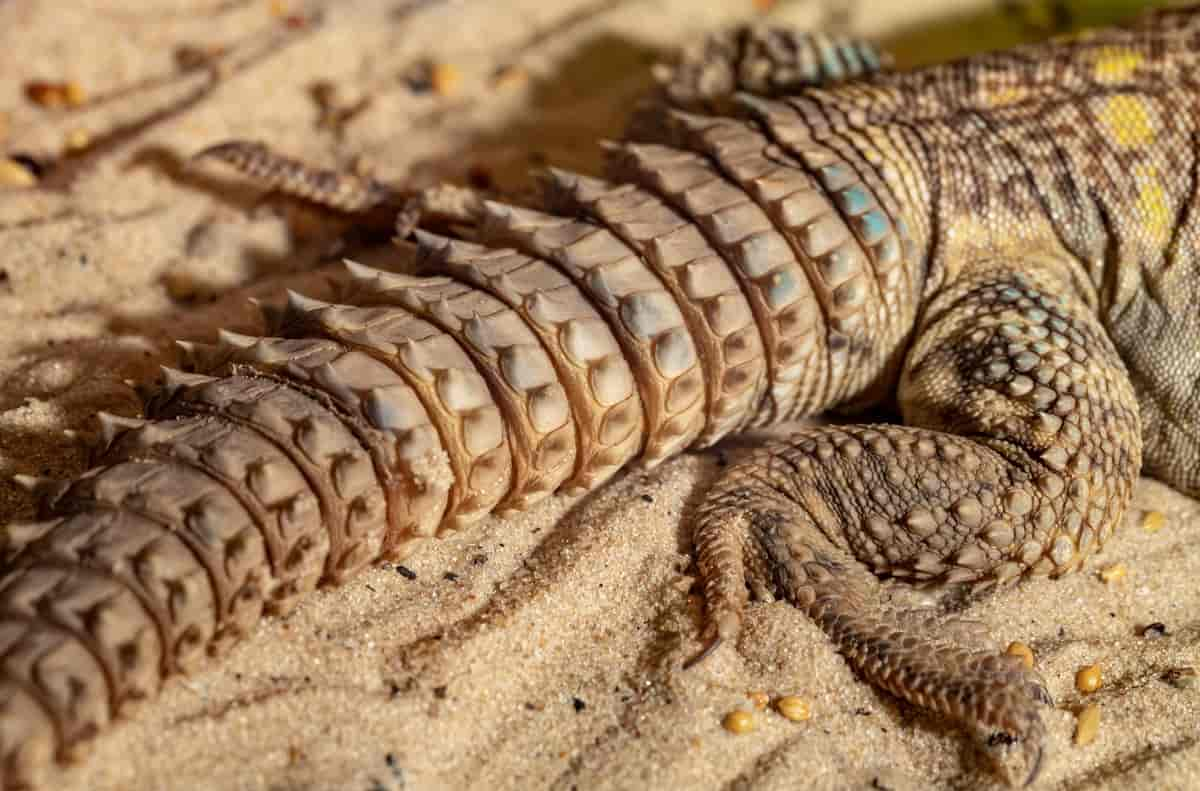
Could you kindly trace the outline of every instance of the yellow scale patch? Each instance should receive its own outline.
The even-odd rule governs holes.
[[[1094,79],[1101,83],[1110,84],[1128,81],[1136,69],[1144,60],[1143,55],[1132,50],[1115,47],[1107,47],[1100,50],[1094,63],[1093,74]]]
[[[1144,163],[1136,166],[1134,173],[1139,186],[1138,203],[1141,225],[1153,246],[1164,246],[1170,238],[1172,226],[1172,219],[1167,195],[1159,173],[1153,165]]]
[[[1152,141],[1156,134],[1152,108],[1145,100],[1128,94],[1121,94],[1106,99],[1098,114],[1099,118],[1105,129],[1118,146],[1127,148],[1144,145]]]
[[[987,104],[992,108],[1002,108],[1025,100],[1031,94],[1027,87],[1017,86],[1009,86],[1004,88],[1000,88],[986,93],[984,98]]]

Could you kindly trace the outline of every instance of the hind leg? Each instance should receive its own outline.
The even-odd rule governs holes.
[[[726,471],[699,512],[694,541],[707,604],[708,635],[715,643],[736,637],[749,587],[763,587],[809,613],[864,678],[900,697],[953,718],[985,738],[985,748],[1011,783],[1032,780],[1040,764],[1044,732],[1038,711],[1045,689],[1014,660],[960,635],[951,640],[925,626],[920,614],[904,613],[902,601],[884,598],[875,573],[929,583],[990,583],[1033,573],[1061,574],[1072,570],[1115,528],[1128,502],[1141,460],[1137,407],[1127,376],[1107,336],[1053,263],[1002,261],[977,265],[933,299],[905,365],[899,396],[907,425],[816,427],[760,449],[751,459]]]

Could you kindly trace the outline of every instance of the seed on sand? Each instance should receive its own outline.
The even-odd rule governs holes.
[[[1032,650],[1028,645],[1021,642],[1014,641],[1010,643],[1006,649],[1005,653],[1012,656],[1019,658],[1027,669],[1032,669],[1034,666],[1034,655]]]
[[[1154,533],[1162,529],[1166,523],[1166,516],[1160,511],[1152,510],[1144,513],[1141,523],[1142,529],[1147,532]]]
[[[783,696],[776,703],[776,708],[779,713],[787,719],[794,721],[805,721],[809,719],[811,714],[809,703],[805,700],[797,696]]]
[[[1096,704],[1088,704],[1078,714],[1074,740],[1076,745],[1083,746],[1090,744],[1094,741],[1097,735],[1101,719],[1101,708]]]
[[[1094,664],[1081,667],[1077,672],[1075,678],[1075,685],[1078,691],[1085,694],[1089,694],[1098,690],[1102,684],[1102,672],[1100,666]]]
[[[9,187],[20,188],[31,187],[37,185],[37,178],[33,173],[15,160],[0,156],[0,188]]]
[[[432,89],[437,95],[445,97],[454,95],[458,92],[461,81],[461,73],[457,67],[448,63],[440,62],[432,65],[430,73],[430,81]]]
[[[724,728],[731,733],[740,735],[752,732],[755,728],[754,718],[750,712],[740,709],[729,712],[724,718],[722,723]]]

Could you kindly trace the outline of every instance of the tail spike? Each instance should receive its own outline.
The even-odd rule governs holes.
[[[349,259],[343,259],[342,264],[345,269],[355,281],[371,282],[378,278],[379,274],[379,270],[354,261]]]
[[[546,167],[536,172],[536,177],[540,185],[544,203],[549,208],[553,210],[559,210],[572,205],[572,197],[577,191],[581,184],[581,175],[558,168]]]
[[[423,260],[427,258],[437,260],[439,256],[443,256],[449,251],[452,240],[447,237],[416,228],[412,234],[418,246],[418,257]]]
[[[561,188],[568,191],[573,190],[580,181],[580,175],[570,171],[555,167],[549,166],[540,170],[537,175],[542,182]]]
[[[275,334],[281,329],[284,319],[284,309],[280,306],[274,303],[253,298],[249,298],[249,301],[258,311],[266,328],[268,334]]]
[[[513,207],[498,201],[488,200],[482,201],[485,218],[485,221],[491,221],[506,226],[513,220],[515,211]]]
[[[486,337],[488,324],[479,315],[477,311],[472,311],[471,316],[463,322],[463,329],[465,337],[478,347],[486,349],[490,344]]]
[[[436,272],[444,271],[445,264],[451,257],[453,253],[453,240],[443,236],[421,230],[416,230],[413,235],[417,245],[416,260],[416,271],[421,273]]]
[[[305,325],[312,321],[314,312],[329,306],[329,303],[307,297],[289,289],[286,293],[286,301],[282,311],[282,315],[276,331],[281,334],[285,334]]]
[[[175,341],[175,345],[179,350],[180,362],[183,369],[192,372],[203,372],[211,370],[220,363],[220,350],[216,345],[207,343],[184,341]]]
[[[312,375],[315,382],[336,398],[344,402],[352,402],[357,399],[342,377],[330,363],[324,363],[313,370]]]
[[[12,481],[19,487],[34,496],[40,508],[46,509],[51,507],[71,486],[71,482],[37,475],[17,474],[12,477]]]
[[[217,380],[213,377],[190,373],[167,366],[160,366],[160,372],[163,379],[163,384],[159,394],[168,399],[174,396],[179,390],[208,383]]]
[[[0,562],[7,564],[24,548],[53,530],[59,521],[53,519],[45,521],[12,522],[0,527]]]
[[[218,339],[218,348],[223,350],[240,349],[248,349],[254,346],[258,342],[257,338],[228,330],[224,329],[219,329],[217,333]]]
[[[97,415],[101,430],[102,451],[107,451],[119,437],[128,431],[140,428],[148,423],[144,419],[128,418],[100,410]]]
[[[309,297],[290,289],[286,291],[287,302],[285,310],[289,313],[297,313],[306,314],[329,306],[331,304],[321,300]]]

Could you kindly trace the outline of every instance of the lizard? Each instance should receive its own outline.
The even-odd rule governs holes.
[[[40,518],[0,531],[2,621],[0,747],[3,788],[27,788],[50,759],[67,760],[123,709],[243,638],[263,612],[285,614],[315,584],[339,584],[376,559],[404,557],[426,539],[500,511],[528,508],[554,491],[580,492],[599,485],[637,457],[645,467],[738,431],[835,410],[852,413],[894,398],[902,423],[814,425],[762,445],[725,470],[693,515],[693,545],[706,607],[699,659],[737,640],[749,598],[784,600],[810,615],[865,681],[971,728],[1011,784],[1033,782],[1043,762],[1045,688],[1037,677],[966,630],[941,629],[883,596],[880,578],[977,588],[1077,570],[1119,525],[1140,470],[1197,495],[1198,418],[1188,397],[1200,367],[1193,299],[1197,156],[1191,68],[1200,39],[1200,11],[1159,11],[1132,25],[910,71],[888,70],[867,48],[803,34],[747,33],[716,39],[667,77],[664,95],[637,114],[628,139],[610,146],[610,181],[550,169],[541,201],[520,207],[444,189],[413,196],[357,175],[321,172],[241,141],[206,152],[290,192],[355,213],[402,201],[400,232],[414,237],[425,276],[390,275],[354,265],[337,304],[292,295],[264,338],[223,334],[217,346],[186,346],[197,373],[167,370],[139,420],[107,416],[96,468],[74,481],[25,480],[42,497]]]

